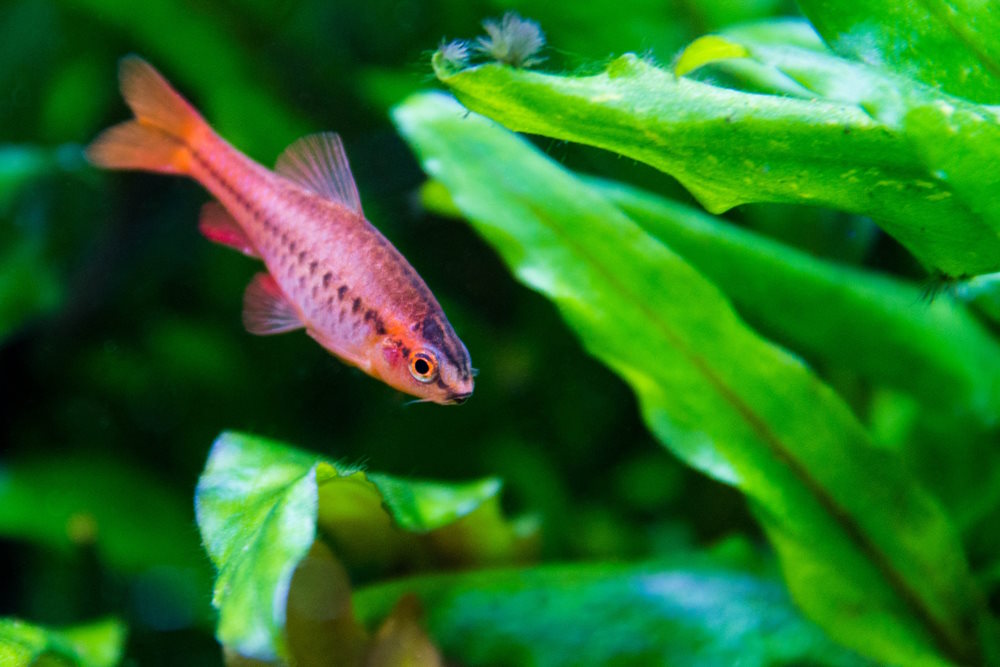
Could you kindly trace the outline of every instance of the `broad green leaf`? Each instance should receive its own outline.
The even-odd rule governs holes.
[[[431,564],[479,565],[517,561],[528,555],[530,535],[503,520],[499,508],[499,482],[494,479],[459,485],[407,481],[342,465],[271,441],[234,433],[223,433],[214,445],[198,485],[196,500],[197,518],[206,549],[218,571],[213,602],[219,610],[218,639],[227,647],[246,657],[263,660],[288,659],[292,654],[286,634],[286,612],[293,613],[289,595],[293,576],[312,548],[317,550],[303,576],[317,581],[296,590],[325,586],[342,592],[348,584],[331,584],[345,565],[354,570],[365,568],[370,576],[398,567],[417,568]],[[333,555],[322,543],[331,544]]]
[[[16,619],[4,618],[0,620],[0,665],[7,667],[29,667],[33,665],[65,665],[69,667],[115,667],[121,660],[126,631],[122,623],[113,618],[64,629],[52,629],[30,624]]]
[[[1000,417],[1000,347],[974,316],[946,294],[929,301],[919,288],[888,277],[820,259],[725,222],[693,208],[620,183],[588,178],[585,183],[617,206],[648,233],[670,247],[721,289],[747,321],[825,368],[852,371],[875,387],[890,386],[919,399],[919,404],[909,397],[905,420],[896,419],[892,433],[876,440],[901,452],[908,465],[920,471],[919,478],[943,503],[960,528],[970,527],[1000,500],[1000,457],[991,434]],[[442,184],[432,180],[423,188],[423,205],[443,215],[462,216]],[[884,430],[888,417],[879,415]]]
[[[448,660],[465,665],[544,665],[551,667],[578,665],[673,665],[861,665],[867,662],[830,641],[819,628],[801,617],[777,579],[709,564],[671,562],[630,564],[578,564],[423,576],[370,586],[354,594],[359,616],[369,624],[379,621],[403,594],[415,594],[424,608],[429,633]]]
[[[762,23],[726,30],[726,41],[746,49],[748,58],[727,61],[726,67],[732,69],[734,63],[753,60],[793,80],[814,95],[829,101],[838,101],[859,106],[906,139],[931,180],[938,182],[975,216],[995,230],[1000,229],[1000,214],[995,193],[1000,185],[1000,174],[981,167],[1000,156],[1000,119],[995,108],[972,105],[958,99],[945,97],[870,67],[844,61],[809,44],[806,34],[812,29],[802,22],[784,21],[772,27]],[[928,180],[920,186],[929,191],[933,187]],[[785,35],[787,44],[774,43]]]
[[[987,112],[904,79],[803,48],[791,47],[800,58],[794,71],[783,72],[791,81],[810,90],[827,84],[826,99],[797,99],[730,90],[675,76],[629,53],[612,62],[603,73],[590,76],[547,75],[491,64],[459,70],[450,69],[437,54],[434,59],[435,73],[468,108],[497,120],[509,128],[605,148],[649,164],[677,178],[712,213],[746,202],[800,202],[869,215],[927,265],[953,276],[980,274],[1000,267],[1000,217],[979,215],[977,203],[966,201],[954,184],[922,164],[922,153],[903,135],[903,118],[913,108],[944,103],[987,117]]]
[[[884,67],[976,102],[994,104],[1000,102],[1000,45],[995,38],[1000,32],[1000,8],[996,3],[979,0],[925,0],[921,2],[901,2],[894,0],[856,1],[798,0],[801,10],[836,53],[878,67]]]
[[[659,439],[686,462],[745,493],[778,552],[787,581],[797,602],[836,638],[882,661],[932,665],[972,659],[980,650],[973,629],[979,621],[975,590],[962,551],[943,512],[903,469],[897,458],[877,449],[843,402],[799,361],[756,335],[739,320],[720,292],[667,247],[651,237],[606,200],[522,140],[439,94],[412,98],[393,113],[399,130],[415,149],[429,175],[441,181],[473,225],[494,246],[522,282],[552,299],[589,350],[623,377],[637,393],[644,419]]]
[[[31,541],[63,552],[84,546],[92,547],[103,564],[121,573],[142,578],[145,585],[153,588],[159,604],[173,613],[178,626],[209,618],[211,611],[201,592],[209,586],[211,574],[198,545],[198,537],[191,523],[189,505],[154,477],[109,459],[69,457],[32,459],[0,465],[0,536]]]
[[[646,231],[686,259],[725,293],[742,315],[764,331],[776,334],[795,350],[835,367],[854,370],[874,384],[885,384],[916,395],[927,407],[970,416],[981,426],[993,426],[1000,422],[1000,345],[978,320],[947,295],[928,301],[919,287],[885,276],[816,258],[683,205],[616,182],[588,180],[589,185],[617,206]]]

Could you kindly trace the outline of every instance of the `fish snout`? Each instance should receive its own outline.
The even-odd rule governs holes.
[[[467,401],[471,396],[473,392],[469,391],[464,393],[452,393],[447,396],[446,400],[447,404],[460,405]]]

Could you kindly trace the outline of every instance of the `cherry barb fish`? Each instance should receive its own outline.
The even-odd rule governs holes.
[[[88,159],[97,166],[112,169],[131,169],[191,176],[217,199],[203,206],[199,226],[205,237],[263,261],[268,271],[256,274],[244,293],[243,323],[248,331],[260,336],[302,329],[337,357],[403,392],[441,404],[461,404],[472,394],[474,381],[468,353],[423,280],[392,244],[365,219],[341,140],[335,133],[304,136],[285,150],[272,171],[255,162],[223,140],[150,64],[135,56],[122,58],[119,74],[122,94],[136,118],[105,130],[87,149]]]

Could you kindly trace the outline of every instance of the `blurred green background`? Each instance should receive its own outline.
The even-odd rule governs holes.
[[[548,38],[546,70],[588,71],[629,50],[666,62],[690,39],[732,22],[795,13],[794,6],[772,0],[706,2],[598,1],[588,3],[378,0],[363,2],[213,2],[90,0],[5,0],[0,6],[0,498],[1,613],[57,626],[115,613],[130,626],[128,656],[142,665],[219,663],[210,610],[211,573],[195,528],[191,496],[211,442],[223,428],[261,434],[380,472],[450,481],[496,474],[507,482],[506,509],[540,516],[545,559],[635,559],[757,532],[736,492],[682,467],[656,444],[639,420],[634,399],[621,380],[585,354],[549,302],[516,284],[492,250],[461,222],[424,214],[416,201],[423,174],[388,120],[388,109],[411,91],[434,87],[428,58],[441,39],[478,35],[481,20],[512,8],[539,21]],[[294,138],[313,131],[336,130],[344,139],[368,217],[408,258],[437,296],[480,370],[475,397],[464,406],[406,405],[408,398],[333,359],[304,334],[258,339],[242,331],[240,297],[259,264],[199,237],[195,224],[206,193],[190,180],[144,174],[100,173],[84,164],[80,148],[103,128],[130,116],[117,90],[116,60],[130,51],[148,58],[234,145],[268,166]],[[728,216],[819,255],[913,276],[920,275],[911,259],[864,220],[799,207],[756,206],[737,209]],[[627,181],[689,201],[673,180],[649,168],[598,150],[541,140],[546,152],[577,170]],[[826,378],[848,397],[865,390],[833,372]]]

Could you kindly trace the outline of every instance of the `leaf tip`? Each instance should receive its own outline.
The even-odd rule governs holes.
[[[750,52],[743,46],[716,35],[706,35],[697,39],[686,47],[679,56],[674,66],[674,72],[676,76],[680,77],[706,65],[723,60],[748,57]]]

